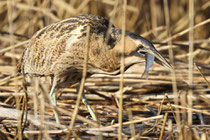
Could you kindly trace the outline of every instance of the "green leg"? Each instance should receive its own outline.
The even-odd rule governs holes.
[[[57,105],[57,100],[55,87],[53,85],[50,92],[50,100],[53,106],[53,110],[55,118],[57,124],[60,124],[59,116],[57,112],[54,107]]]
[[[86,99],[84,91],[83,89],[82,97],[82,101],[85,105],[89,112],[93,120],[98,122],[98,120],[93,110],[89,104],[87,98]],[[79,83],[77,90],[77,93],[79,91],[80,85]]]

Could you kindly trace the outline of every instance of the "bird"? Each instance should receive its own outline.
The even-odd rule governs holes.
[[[173,69],[168,61],[158,52],[151,42],[137,34],[126,30],[124,39],[125,43],[124,52],[122,52],[122,30],[116,28],[107,18],[90,14],[86,14],[68,18],[49,25],[41,29],[33,35],[29,42],[26,46],[24,51],[17,66],[18,72],[24,75],[32,76],[45,77],[50,76],[52,79],[51,89],[49,94],[50,100],[55,107],[57,102],[56,92],[63,88],[70,86],[76,83],[80,83],[82,76],[84,61],[87,32],[88,27],[89,29],[89,45],[87,65],[87,77],[99,73],[111,75],[116,75],[120,73],[121,57],[123,53],[125,70],[135,64],[145,62],[145,69],[142,75],[143,78],[148,78],[149,69],[152,65],[155,62],[169,69]],[[96,117],[92,109],[88,103],[83,91],[83,98],[90,113],[93,119],[96,120]],[[57,112],[54,108],[53,110],[56,122],[60,123],[59,117]]]

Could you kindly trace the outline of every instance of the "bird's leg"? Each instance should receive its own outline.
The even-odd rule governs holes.
[[[55,118],[57,124],[60,124],[59,116],[56,110],[55,109],[56,104],[57,106],[57,102],[56,91],[55,86],[52,85],[52,86],[49,96],[50,94],[50,102],[51,102],[53,106],[53,110]]]
[[[93,110],[89,104],[87,98],[85,97],[84,90],[82,96],[82,101],[85,105],[88,110],[94,121],[98,121],[98,120]]]
[[[85,105],[89,112],[91,116],[94,121],[98,122],[98,120],[93,110],[89,104],[87,98],[85,96],[84,90],[83,88],[82,95],[82,101]],[[77,88],[77,92],[79,92],[80,84],[79,84]]]

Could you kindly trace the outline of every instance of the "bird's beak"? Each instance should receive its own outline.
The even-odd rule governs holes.
[[[172,67],[166,59],[152,46],[151,48],[147,49],[144,51],[146,53],[145,57],[146,55],[146,65],[144,73],[142,75],[143,79],[145,76],[147,80],[148,79],[148,75],[149,69],[152,65],[154,61],[157,62],[157,63],[162,65],[169,69],[173,69]]]
[[[149,53],[155,57],[155,62],[163,66],[164,66],[169,69],[173,69],[173,68],[167,60],[156,50],[151,50],[151,51],[147,53]]]

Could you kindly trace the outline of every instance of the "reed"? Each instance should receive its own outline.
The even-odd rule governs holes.
[[[139,0],[43,0],[1,0],[0,3],[0,108],[0,137],[7,139],[20,139],[24,138],[29,139],[53,139],[57,137],[61,139],[72,138],[82,139],[83,138],[100,138],[96,136],[113,139],[118,138],[135,139],[141,138],[146,139],[152,138],[159,139],[167,138],[168,139],[210,139],[210,90],[209,86],[210,78],[210,31],[209,33],[210,20],[209,16],[210,10],[210,4],[209,0],[184,0],[180,1],[158,0],[151,0],[149,1]],[[169,71],[155,63],[150,70],[149,80],[141,79],[140,77],[144,69],[144,65],[135,65],[121,75],[116,76],[96,75],[84,80],[84,86],[89,102],[96,112],[101,124],[98,124],[87,117],[89,114],[83,104],[78,104],[76,92],[76,85],[62,90],[58,95],[58,105],[55,109],[59,111],[62,120],[61,124],[56,124],[53,116],[52,107],[46,95],[49,91],[50,85],[50,78],[40,78],[32,81],[23,87],[23,76],[18,76],[16,72],[16,64],[22,53],[25,45],[36,31],[50,24],[63,19],[78,15],[88,13],[98,15],[108,18],[118,28],[122,28],[139,34],[153,42],[160,53],[170,60],[174,67],[174,71]],[[75,115],[72,115],[76,107]]]

